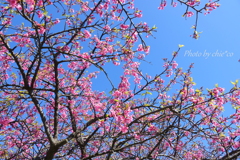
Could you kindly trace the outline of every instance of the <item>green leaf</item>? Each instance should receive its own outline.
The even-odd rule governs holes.
[[[46,15],[49,13],[45,10],[43,10],[43,15],[47,16]]]
[[[152,93],[147,91],[146,94],[148,94],[152,95]]]
[[[178,44],[179,48],[184,47],[184,45],[179,44],[179,46]]]
[[[219,136],[221,137],[225,137],[224,133],[222,131]]]
[[[201,91],[197,89],[194,91],[197,92],[197,93]]]
[[[232,84],[235,85],[236,85],[236,83],[231,81]]]
[[[151,28],[153,29],[157,29],[157,27],[155,25]]]

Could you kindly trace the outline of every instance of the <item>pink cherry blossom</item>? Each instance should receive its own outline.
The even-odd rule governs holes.
[[[121,29],[126,29],[130,26],[128,25],[123,24],[119,27],[121,27]]]
[[[186,17],[191,17],[195,14],[191,11],[187,11],[185,14]]]
[[[41,26],[39,30],[37,31],[41,34],[44,34],[46,30],[45,28]]]
[[[172,5],[173,7],[177,7],[178,2],[177,4],[177,2],[173,2]]]
[[[10,6],[14,8],[17,4],[18,0],[8,0],[8,1],[10,5]]]
[[[84,30],[84,38],[88,38],[87,39],[91,37],[91,35],[89,31],[88,30]]]
[[[173,60],[172,67],[174,69],[176,69],[178,65],[175,60],[174,62]]]
[[[56,20],[55,19],[54,24],[56,24],[60,23],[60,21],[57,17]]]
[[[166,7],[167,3],[165,0],[162,2],[161,1],[160,7],[157,8],[160,10],[162,10]]]

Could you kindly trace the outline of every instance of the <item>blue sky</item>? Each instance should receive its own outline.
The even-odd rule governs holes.
[[[144,12],[141,21],[146,22],[151,26],[155,25],[158,27],[157,32],[153,34],[156,39],[152,38],[146,39],[147,44],[151,46],[151,50],[150,55],[146,57],[148,61],[152,62],[152,65],[145,64],[141,65],[143,70],[153,75],[162,70],[162,58],[168,57],[170,58],[173,51],[177,50],[179,44],[183,44],[185,45],[181,50],[176,60],[183,69],[187,69],[190,64],[194,63],[193,73],[192,75],[198,87],[213,88],[217,82],[221,88],[222,87],[229,89],[233,86],[230,82],[240,78],[240,74],[238,72],[240,65],[238,61],[240,50],[239,44],[240,42],[240,33],[239,31],[240,25],[238,17],[240,17],[240,9],[239,11],[240,4],[239,0],[224,1],[220,1],[221,6],[206,16],[202,14],[199,15],[198,27],[198,31],[203,32],[198,40],[188,37],[193,33],[193,29],[190,28],[195,22],[195,16],[186,19],[182,16],[186,9],[184,5],[179,5],[175,8],[174,8],[168,4],[164,10],[157,10],[160,1],[151,1],[137,0],[135,6]],[[207,58],[202,56],[198,57],[187,56],[189,52],[194,53],[202,53],[207,52],[210,56]],[[218,57],[214,56],[216,52],[220,53],[224,53],[223,56]]]

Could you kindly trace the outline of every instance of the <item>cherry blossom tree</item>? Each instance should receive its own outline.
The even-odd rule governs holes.
[[[141,71],[140,63],[150,51],[150,46],[144,42],[145,36],[151,36],[156,29],[145,23],[136,23],[135,19],[142,18],[142,11],[136,8],[133,0],[38,0],[2,0],[0,8],[0,78],[0,158],[10,160],[43,159],[47,160],[56,159],[62,160],[77,159],[89,160],[116,159],[162,159],[211,160],[215,159],[224,160],[230,160],[237,159],[240,154],[240,106],[240,91],[237,82],[233,82],[233,89],[226,91],[217,85],[212,89],[205,91],[201,88],[194,89],[195,84],[191,75],[192,64],[186,72],[179,67],[175,59],[181,50],[182,44],[173,53],[172,59],[164,59],[162,71],[154,76],[150,76]],[[167,4],[176,7],[179,3],[187,8],[182,16],[188,17],[195,16],[196,21],[192,38],[200,38],[197,30],[198,14],[207,14],[220,6],[217,1],[210,1],[204,4],[198,0],[185,0],[167,1],[161,0],[160,5],[156,9],[164,9]],[[119,68],[123,71],[119,74],[120,82],[116,82],[109,71],[109,67]],[[224,105],[230,105],[234,108],[235,112],[228,116],[223,116]],[[108,86],[108,90],[100,91],[93,87],[93,83]],[[104,76],[106,81],[97,81],[100,75]],[[176,92],[171,88],[179,88]]]

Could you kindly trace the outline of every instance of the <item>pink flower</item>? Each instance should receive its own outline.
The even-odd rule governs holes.
[[[60,22],[60,21],[57,17],[54,23],[55,24],[61,23]]]
[[[160,5],[161,6],[157,8],[160,10],[163,10],[166,6],[166,1],[163,1]]]
[[[139,18],[143,17],[141,16],[143,15],[139,13],[135,13],[135,16]]]
[[[22,10],[22,6],[18,4],[15,6],[18,10]]]
[[[144,51],[145,53],[149,53],[150,49],[150,46],[146,46],[144,49]]]
[[[174,7],[178,6],[177,5],[177,2],[173,2],[172,5]]]
[[[44,16],[42,12],[41,11],[37,11],[37,14],[39,18],[42,18]]]
[[[121,126],[120,129],[123,133],[127,133],[128,131],[128,127],[126,126]]]
[[[107,25],[102,29],[108,30],[106,31],[111,31],[111,29],[109,25]]]
[[[4,25],[10,25],[11,23],[11,18],[7,18],[1,23]]]
[[[88,38],[87,39],[91,37],[91,35],[89,31],[88,30],[84,30],[84,35],[85,33],[84,38]]]
[[[164,68],[168,68],[169,67],[169,63],[167,62],[165,62],[163,66]]]
[[[140,138],[140,135],[134,134],[134,138],[138,140],[140,140],[141,136]]]
[[[43,1],[42,0],[38,0],[37,5],[37,6],[41,7],[43,5]]]
[[[156,126],[152,125],[150,125],[148,129],[149,132],[153,131],[157,131],[158,130]]]
[[[17,0],[8,0],[8,2],[9,2],[11,7],[15,7],[17,4]]]
[[[225,150],[223,147],[219,147],[218,149],[219,151],[224,152]]]
[[[69,25],[71,25],[72,24],[70,20],[71,19],[67,19],[66,23]]]
[[[177,61],[173,61],[172,65],[172,69],[176,69],[178,65],[179,64],[175,62]]]
[[[120,28],[121,26],[121,29],[126,29],[130,26],[129,25],[121,24]]]
[[[233,145],[234,148],[239,148],[240,146],[240,142],[235,142]]]
[[[136,57],[139,59],[144,59],[145,55],[144,54],[140,54]]]
[[[26,120],[27,123],[31,123],[35,120],[29,118],[27,119]]]
[[[190,11],[187,11],[185,14],[186,17],[190,17],[194,15],[194,13]]]
[[[12,120],[13,122],[13,119],[11,118],[1,118],[0,121],[0,123],[4,129]]]
[[[44,34],[46,30],[45,28],[41,26],[39,30],[37,31],[41,34]]]
[[[82,6],[82,10],[86,12],[87,11],[89,10],[88,3],[88,2],[83,3],[85,2],[83,2]]]
[[[195,4],[195,2],[193,0],[192,2],[188,2],[186,3],[190,6],[194,6]]]
[[[33,0],[25,0],[28,5],[34,5],[35,3],[35,1]]]
[[[143,51],[143,47],[142,44],[139,44],[137,50],[138,51]]]
[[[135,14],[135,17],[141,18],[142,16],[142,14],[140,10],[136,10],[134,16]]]
[[[116,98],[123,96],[122,95],[122,93],[120,91],[116,90],[112,95]]]
[[[221,5],[215,2],[211,2],[213,3],[207,3],[206,6],[211,8],[214,9],[215,9]]]
[[[234,124],[238,121],[235,119],[234,119],[230,122]]]
[[[188,136],[190,132],[188,131],[186,131],[184,132],[185,136]]]

